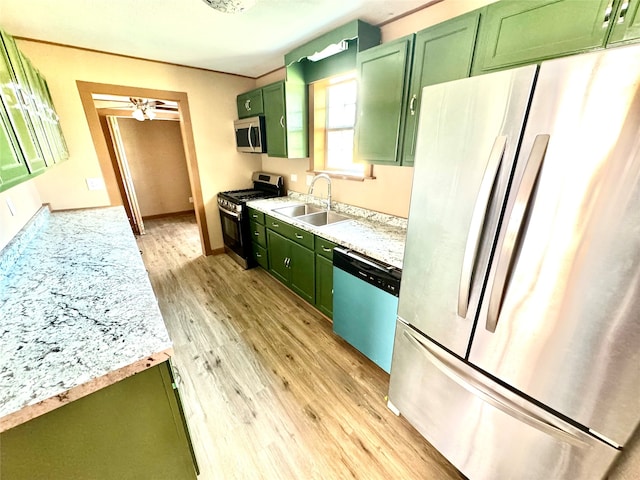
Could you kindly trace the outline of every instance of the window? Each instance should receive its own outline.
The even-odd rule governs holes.
[[[362,163],[354,162],[353,154],[354,144],[354,131],[356,115],[357,83],[354,72],[345,75],[329,78],[313,84],[313,109],[314,119],[312,123],[314,127],[313,140],[313,170],[325,172],[331,174],[362,178],[370,175],[371,167]]]

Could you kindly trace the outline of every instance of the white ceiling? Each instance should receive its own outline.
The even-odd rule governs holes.
[[[109,52],[254,77],[262,75],[283,66],[283,56],[298,46],[347,22],[358,18],[376,25],[431,2],[425,0],[256,0],[255,6],[243,13],[227,14],[216,11],[201,0],[0,0],[0,27],[12,35]]]

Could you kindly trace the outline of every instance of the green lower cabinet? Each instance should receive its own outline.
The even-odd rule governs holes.
[[[421,104],[421,97],[422,89],[426,86],[467,77],[470,75],[477,32],[480,19],[480,11],[474,11],[468,14],[457,17],[416,33],[406,117],[404,128],[404,135],[402,155],[402,166],[412,166],[414,161],[418,121]]]
[[[272,230],[267,229],[267,240],[268,246],[269,268],[270,273],[290,288],[297,294],[310,303],[314,304],[315,294],[315,272],[314,251],[307,248],[279,234]]]
[[[615,22],[614,12],[618,10],[619,0],[502,0],[487,6],[480,25],[472,73],[478,74],[542,61],[548,59],[604,47],[608,35]]]
[[[617,10],[612,15],[613,28],[607,42],[607,46],[613,46],[640,41],[640,0],[625,0],[620,2]]]
[[[179,480],[196,479],[198,470],[181,406],[170,370],[169,363],[165,362],[4,432],[0,436],[0,477],[15,480],[62,480],[73,479],[112,480],[164,479]]]
[[[323,313],[330,318],[332,318],[333,308],[333,265],[332,261],[316,253],[315,260],[315,268],[316,286],[315,290],[316,294],[315,303],[316,307]]]
[[[357,54],[358,95],[356,117],[354,155],[355,160],[375,164],[400,165],[406,104],[409,82],[410,63],[414,36],[410,35],[369,49]]]
[[[252,252],[254,260],[264,269],[268,270],[269,266],[268,261],[268,253],[267,249],[256,243],[253,243],[252,248]]]
[[[295,243],[291,242],[291,246],[289,268],[291,272],[290,282],[290,286],[293,291],[311,304],[315,303],[315,252]]]

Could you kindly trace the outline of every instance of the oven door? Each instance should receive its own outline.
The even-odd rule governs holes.
[[[250,250],[250,239],[248,235],[249,228],[243,217],[243,213],[228,210],[219,206],[223,238],[225,249],[228,253],[231,253],[235,260],[245,268],[249,268]]]

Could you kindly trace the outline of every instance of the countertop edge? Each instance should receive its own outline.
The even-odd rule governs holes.
[[[127,366],[111,371],[100,377],[95,378],[89,381],[34,404],[25,406],[19,410],[0,418],[0,433],[1,433],[58,408],[95,392],[164,362],[173,356],[173,348],[169,348],[147,356]]]

